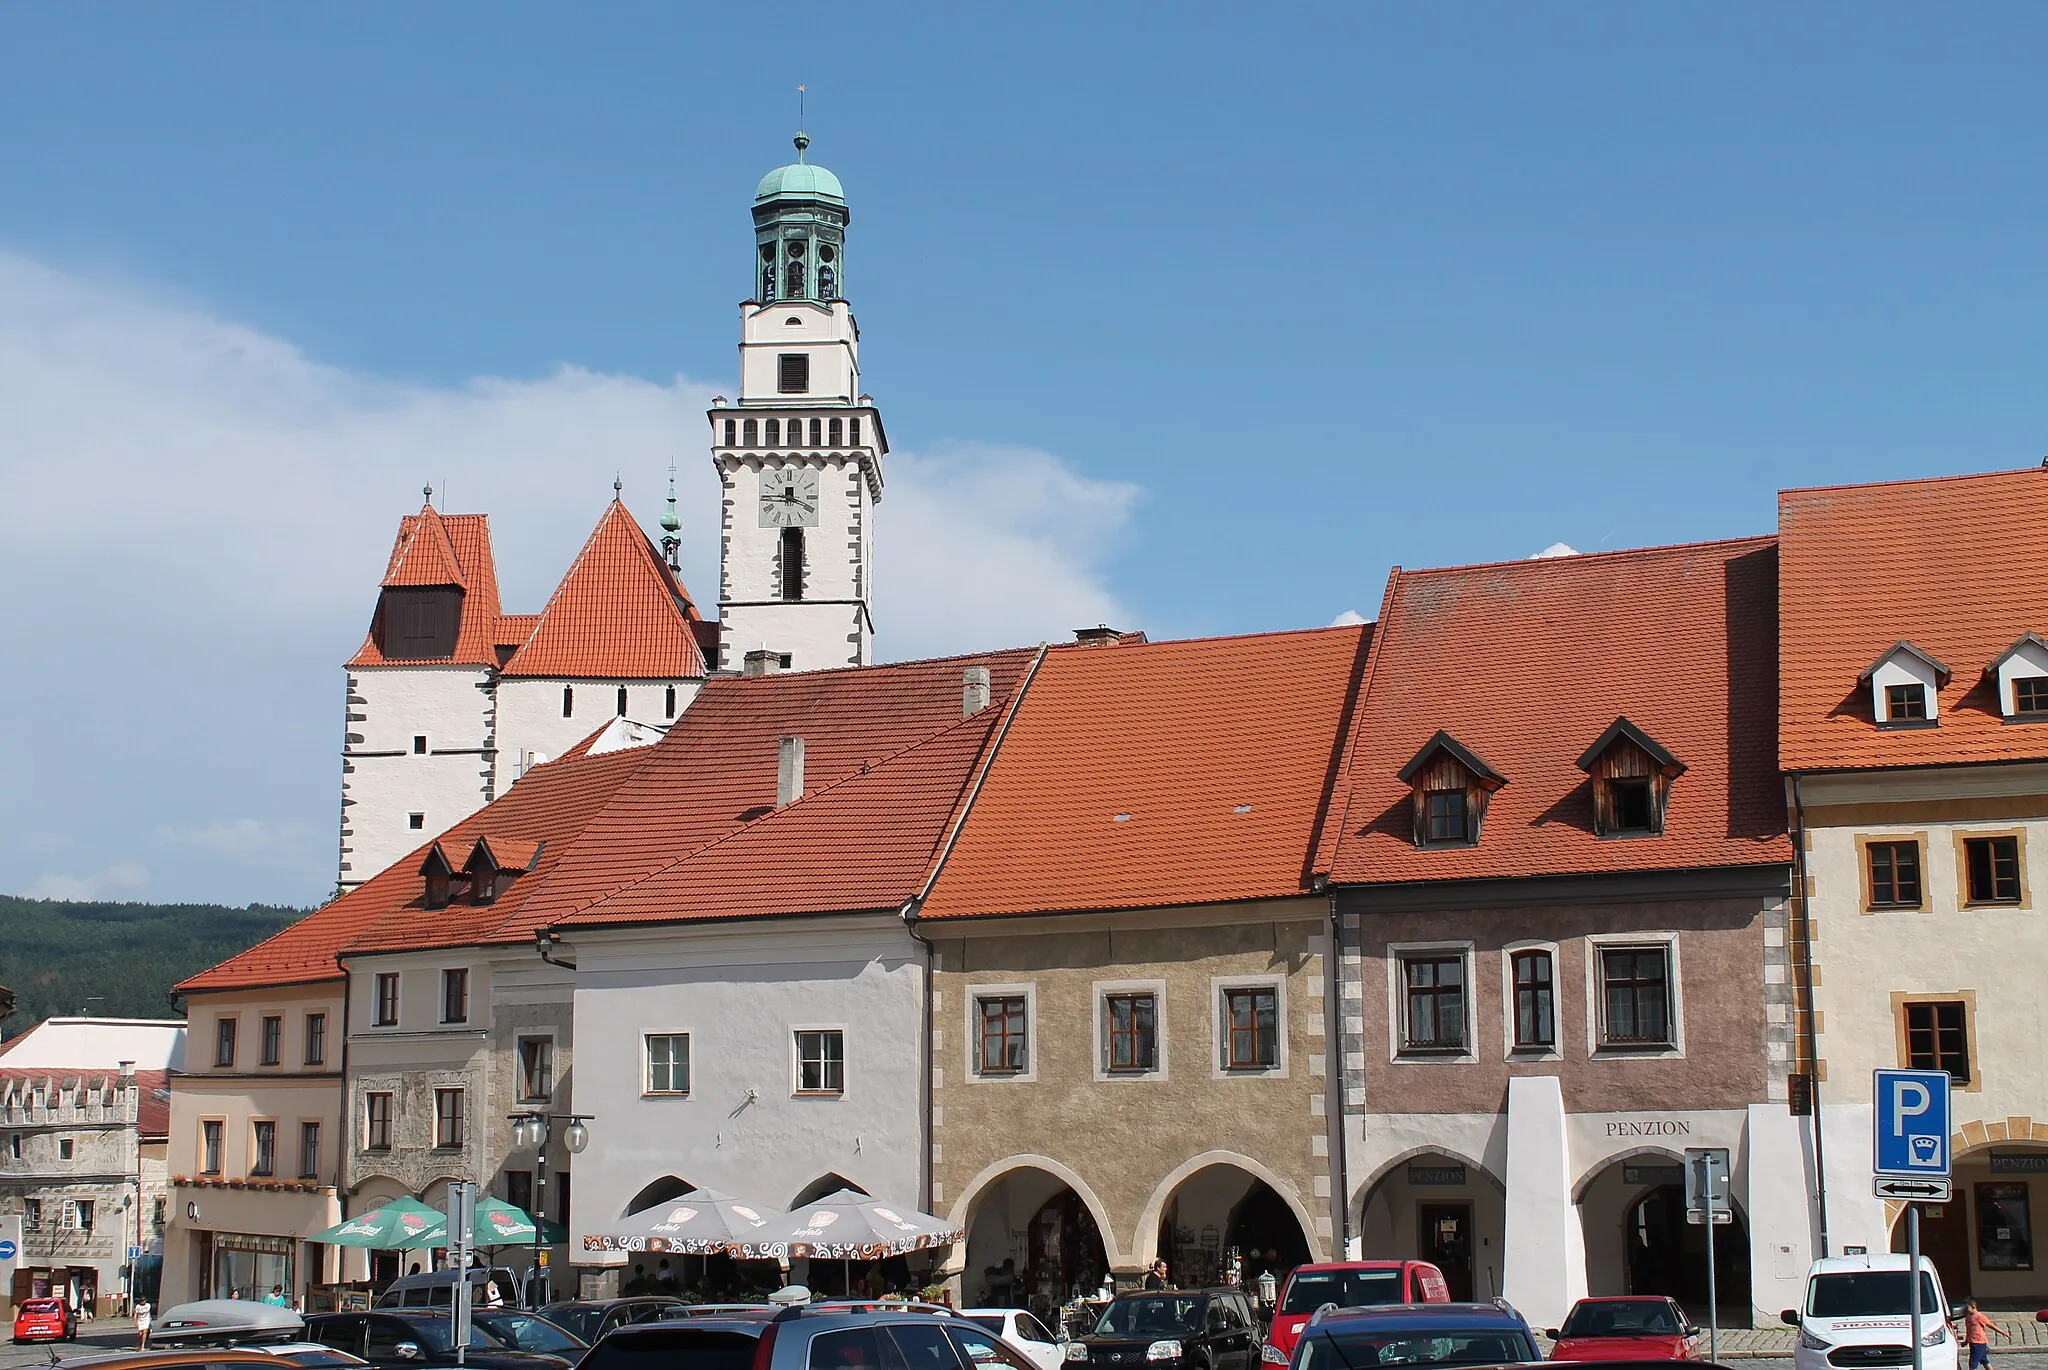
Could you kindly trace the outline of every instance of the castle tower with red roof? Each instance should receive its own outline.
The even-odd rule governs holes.
[[[429,502],[401,522],[366,640],[349,661],[338,884],[346,892],[505,791],[525,770],[567,750],[614,718],[663,729],[685,708],[708,674],[718,627],[704,619],[686,588],[616,495],[541,614],[501,612],[488,519],[481,514],[444,515]]]

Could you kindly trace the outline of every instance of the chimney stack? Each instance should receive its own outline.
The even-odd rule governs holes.
[[[743,676],[759,676],[779,673],[782,669],[781,654],[766,650],[756,650],[745,653],[743,660]]]
[[[1126,644],[1143,644],[1147,637],[1142,631],[1122,632],[1104,625],[1098,625],[1092,628],[1075,629],[1076,644],[1083,647],[1102,647]]]
[[[780,738],[778,755],[777,793],[776,808],[785,807],[801,796],[804,788],[804,766],[805,746],[804,739],[798,735]]]
[[[974,715],[989,705],[991,696],[990,673],[986,666],[969,666],[963,672],[962,717]]]

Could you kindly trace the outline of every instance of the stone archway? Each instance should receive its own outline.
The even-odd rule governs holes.
[[[1017,1156],[991,1166],[975,1178],[952,1209],[952,1220],[967,1229],[967,1239],[956,1251],[951,1268],[958,1276],[964,1306],[1011,1306],[1029,1309],[1054,1326],[1058,1308],[1078,1293],[1093,1293],[1110,1274],[1113,1256],[1100,1202],[1080,1177],[1049,1157]]]
[[[662,1176],[642,1187],[624,1206],[618,1216],[624,1218],[695,1191],[699,1186],[672,1174]]]
[[[1162,1180],[1147,1203],[1134,1244],[1141,1265],[1163,1255],[1174,1282],[1191,1288],[1228,1279],[1234,1254],[1238,1278],[1251,1281],[1270,1269],[1280,1280],[1297,1265],[1321,1258],[1312,1220],[1291,1188],[1257,1161],[1234,1153],[1214,1150],[1185,1162]]]
[[[793,1212],[797,1209],[819,1201],[843,1190],[849,1190],[865,1196],[870,1191],[834,1172],[829,1172],[814,1179],[802,1187],[790,1199],[787,1210]]]
[[[1587,1268],[1587,1293],[1593,1296],[1636,1294],[1670,1296],[1704,1319],[1707,1305],[1706,1235],[1703,1226],[1687,1221],[1682,1153],[1648,1146],[1604,1159],[1578,1181],[1573,1191],[1583,1229]],[[1750,1296],[1750,1258],[1746,1216],[1737,1202],[1732,1222],[1715,1228],[1715,1275],[1722,1325],[1745,1325],[1752,1315]]]
[[[1484,1164],[1447,1148],[1418,1148],[1400,1154],[1383,1165],[1361,1191],[1353,1219],[1364,1250],[1376,1256],[1424,1259],[1443,1270],[1453,1299],[1488,1299],[1501,1295],[1504,1268],[1505,1186]]]
[[[1921,1205],[1921,1250],[1935,1266],[1951,1302],[1970,1297],[1997,1301],[1990,1306],[2048,1303],[2048,1262],[2041,1258],[2033,1222],[2034,1197],[2048,1205],[2048,1127],[2021,1120],[2002,1120],[1991,1124],[1969,1123],[1952,1137],[1953,1197],[1946,1205]],[[1893,1252],[1906,1251],[1907,1237],[1903,1205],[1886,1204]]]

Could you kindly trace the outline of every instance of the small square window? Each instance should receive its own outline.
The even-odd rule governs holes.
[[[1630,779],[1609,780],[1616,833],[1649,833],[1655,830],[1652,784],[1648,779]]]
[[[412,750],[414,755],[424,755],[428,753],[428,737],[424,735],[414,735],[412,739]]]
[[[650,1034],[645,1037],[647,1068],[646,1092],[650,1094],[687,1094],[690,1089],[690,1066],[689,1035],[684,1033]]]
[[[1968,1085],[1971,1080],[1967,1005],[1961,1001],[1929,1001],[1903,1004],[1907,1069],[1946,1070],[1957,1085]]]
[[[74,1158],[75,1152],[75,1143],[73,1138],[62,1138],[59,1143],[59,1157],[63,1160],[70,1160]]]
[[[1972,904],[2018,904],[2022,898],[2018,838],[2010,836],[1964,838],[1968,902]]]
[[[1919,844],[1916,840],[1871,842],[1866,845],[1870,908],[1920,908],[1922,901],[1922,893]]]
[[[795,1032],[797,1063],[797,1092],[803,1094],[842,1094],[844,1090],[844,1033],[838,1030],[807,1030]]]
[[[1925,721],[1928,717],[1926,690],[1924,684],[1917,683],[1895,684],[1886,686],[1887,716],[1889,722],[1914,721]]]
[[[795,394],[807,393],[809,389],[810,367],[810,356],[806,353],[780,354],[778,358],[778,389],[780,393]]]
[[[1466,793],[1462,790],[1433,790],[1425,792],[1426,833],[1428,843],[1462,843],[1468,841],[1469,823],[1469,807]]]
[[[2048,713],[2048,676],[2027,676],[2016,678],[2013,683],[2015,713],[2028,715]]]
[[[408,829],[414,831],[423,831],[425,824],[425,814],[418,812],[408,814]]]

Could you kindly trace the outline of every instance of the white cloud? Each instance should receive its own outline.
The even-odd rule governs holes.
[[[1334,627],[1359,626],[1369,622],[1364,616],[1355,610],[1347,609],[1335,617],[1329,626]]]
[[[117,863],[94,875],[78,876],[46,872],[27,889],[30,898],[88,901],[137,896],[149,887],[149,871],[138,863]]]
[[[312,898],[332,876],[321,847],[338,809],[341,664],[360,639],[399,515],[417,507],[423,482],[447,485],[441,508],[490,513],[505,606],[536,612],[595,522],[620,471],[630,506],[651,527],[661,510],[669,462],[677,462],[685,579],[702,601],[715,601],[717,484],[706,455],[703,413],[715,386],[680,376],[664,383],[567,367],[530,380],[487,377],[448,387],[403,383],[323,365],[286,341],[135,286],[86,280],[0,250],[0,576],[10,588],[0,599],[0,697],[10,701],[0,725],[1,890],[27,883],[26,851],[156,842],[149,863],[175,897]],[[962,444],[891,454],[878,522],[878,652],[885,660],[1061,637],[1076,624],[1127,620],[1100,570],[1141,492],[1084,476],[1051,454],[1022,448]],[[277,864],[294,841],[306,854],[294,888],[221,867]],[[264,819],[164,822],[164,816],[254,812]]]
[[[1579,555],[1580,551],[1566,543],[1559,541],[1551,544],[1530,556],[1529,559],[1548,559],[1569,556]]]

